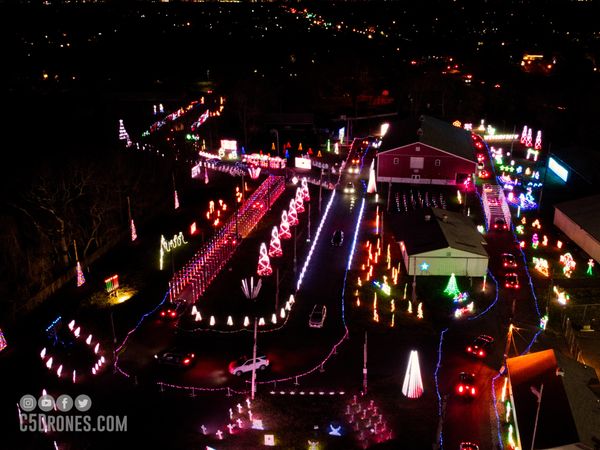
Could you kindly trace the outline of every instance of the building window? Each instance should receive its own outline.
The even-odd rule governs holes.
[[[399,163],[399,158],[395,157],[397,158],[393,158],[393,163],[394,165],[398,165]]]
[[[434,163],[436,167],[440,167],[441,165],[441,161],[440,159],[436,159]]]
[[[410,160],[410,168],[413,169],[423,169],[424,165],[424,157],[411,157]]]
[[[420,146],[416,146],[415,149],[416,152],[420,152]]]

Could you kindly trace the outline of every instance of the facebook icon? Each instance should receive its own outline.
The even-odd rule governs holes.
[[[58,409],[62,412],[67,412],[71,410],[73,406],[73,399],[68,395],[64,394],[59,396],[56,400],[56,405]]]

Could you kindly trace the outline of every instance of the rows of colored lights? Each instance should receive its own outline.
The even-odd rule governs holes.
[[[542,148],[542,133],[538,130],[534,144],[531,129],[525,126],[520,136],[516,135],[508,135],[516,141],[511,140],[511,147],[517,146],[519,151],[525,150],[525,159],[519,164],[511,152],[493,145],[489,146],[489,156],[498,182],[507,193],[506,197],[508,204],[518,208],[519,212],[538,208],[535,196],[536,190],[542,187],[540,180],[540,169],[543,164],[539,159]],[[493,139],[494,134],[489,132],[485,136],[489,142],[501,142],[501,139]],[[483,150],[483,146],[479,147]]]
[[[189,262],[175,274],[169,283],[169,290],[171,300],[177,297],[185,289],[190,289],[193,297],[198,298],[206,289],[221,269],[233,255],[239,243],[236,233],[243,238],[250,233],[266,213],[269,203],[273,202],[284,192],[285,184],[283,177],[269,176],[255,191],[252,195],[239,209],[238,213],[230,218],[209,242],[205,243]]]
[[[266,243],[261,243],[259,249],[259,257],[257,271],[257,275],[264,278],[273,275],[270,258],[278,258],[283,256],[283,250],[281,244],[282,239],[286,240],[291,238],[290,226],[299,226],[298,214],[305,212],[304,201],[310,202],[310,197],[307,180],[304,178],[296,190],[296,194],[290,200],[288,210],[282,210],[280,227],[274,226],[271,232],[271,238],[268,251]],[[225,322],[228,328],[234,327],[234,324],[243,324],[244,329],[250,326],[250,321],[248,316],[244,317],[243,321],[237,317],[235,321],[232,315],[228,315],[226,321],[222,321],[219,325]],[[294,301],[293,293],[286,303],[285,308],[281,308],[279,312],[280,318],[287,320],[289,316],[285,311],[290,311]],[[192,315],[196,323],[202,321],[202,316],[200,311],[195,304],[192,309]],[[271,323],[276,326],[278,322],[277,315],[277,310],[271,314]],[[217,321],[214,315],[211,315],[209,321],[210,327],[215,327]],[[258,324],[260,327],[265,326],[267,322],[264,317],[260,317]],[[193,331],[204,330],[206,329],[197,328]]]

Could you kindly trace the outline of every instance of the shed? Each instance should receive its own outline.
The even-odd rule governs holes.
[[[399,216],[393,216],[387,221],[392,227],[395,238],[400,247],[405,268],[409,275],[431,275],[448,276],[453,273],[458,276],[468,276],[483,277],[487,272],[489,257],[485,248],[486,242],[470,218],[462,214],[437,208],[424,208]]]

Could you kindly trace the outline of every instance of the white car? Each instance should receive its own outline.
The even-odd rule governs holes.
[[[255,368],[257,370],[265,370],[269,365],[269,361],[266,356],[257,356],[256,360],[244,358],[239,359],[230,363],[229,368],[229,372],[234,375],[239,376],[243,373],[250,372]]]
[[[323,326],[326,315],[326,305],[315,305],[310,315],[309,322],[309,326],[312,328],[322,328]]]

